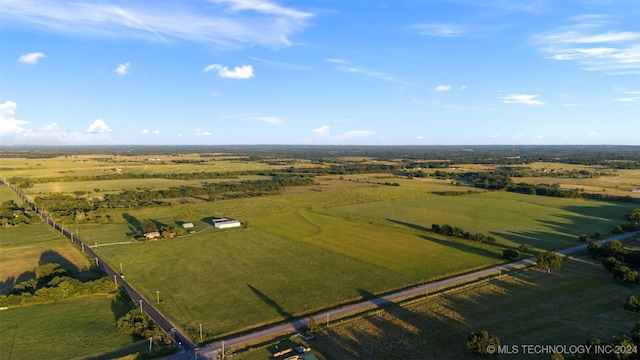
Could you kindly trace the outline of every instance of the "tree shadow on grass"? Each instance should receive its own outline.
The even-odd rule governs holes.
[[[293,318],[293,314],[286,311],[274,300],[251,285],[247,283],[247,285],[253,293],[257,295],[259,299],[269,306],[273,308],[285,319],[289,319]]]
[[[128,224],[128,229],[129,231],[125,234],[128,236],[133,236],[142,233],[142,229],[141,222],[136,218],[128,213],[123,213],[122,216],[127,222]]]
[[[453,248],[465,252],[490,258],[499,258],[501,257],[497,254],[481,247],[466,244],[463,242],[470,242],[472,241],[455,237],[456,241],[441,239],[425,235],[418,235],[422,238],[431,242]],[[419,225],[413,224],[391,219],[385,219],[391,222],[417,230],[425,232],[431,232],[431,229]],[[504,245],[492,244],[489,246],[498,247],[507,247]]]

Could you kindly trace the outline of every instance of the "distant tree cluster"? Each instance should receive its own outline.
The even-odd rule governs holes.
[[[13,200],[9,200],[0,204],[0,227],[13,227],[18,226],[24,224],[26,225],[40,221],[39,219],[31,209],[20,206]]]
[[[625,249],[622,243],[618,240],[613,240],[608,242],[603,246],[596,242],[590,242],[587,248],[589,253],[596,257],[604,258],[602,261],[603,266],[612,276],[615,279],[621,280],[623,283],[635,285],[640,284],[640,277],[637,269],[640,269],[640,251],[636,250]]]
[[[107,276],[94,280],[84,282],[72,277],[66,270],[56,263],[47,263],[37,267],[35,272],[36,276],[35,279],[31,279],[20,282],[14,285],[9,295],[4,295],[0,296],[0,306],[7,306],[25,304],[44,303],[58,301],[76,296],[98,293],[111,293],[114,289],[113,283]]]
[[[453,227],[449,225],[445,224],[445,225],[432,224],[431,231],[435,233],[450,236],[457,237],[484,243],[495,243],[496,241],[495,237],[487,235],[480,233],[472,234],[458,227]]]
[[[593,351],[589,353],[581,354],[577,354],[571,357],[580,360],[607,360],[630,359],[638,359],[640,356],[640,351],[638,348],[640,345],[640,323],[636,323],[629,333],[618,336],[614,336],[609,342],[604,342],[598,338],[591,338],[586,341],[584,345],[598,346],[602,349],[606,348],[610,350],[608,351],[597,352]]]

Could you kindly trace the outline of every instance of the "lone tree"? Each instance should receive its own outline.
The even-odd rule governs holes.
[[[510,261],[517,260],[520,258],[520,253],[516,250],[511,249],[507,249],[503,251],[503,258]]]
[[[552,251],[546,251],[537,254],[535,258],[537,266],[541,268],[546,268],[549,273],[551,269],[556,270],[560,268],[562,261],[562,257],[556,253]]]
[[[496,349],[497,350],[500,345],[500,341],[497,337],[489,335],[489,334],[486,330],[482,330],[478,332],[472,333],[468,336],[467,344],[467,348],[474,353],[484,355],[497,353]]]

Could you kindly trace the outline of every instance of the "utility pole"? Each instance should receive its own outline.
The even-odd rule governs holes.
[[[96,265],[97,268],[99,265],[99,258],[96,257],[95,259]]]
[[[120,267],[120,272],[122,275],[123,271],[123,264],[121,263],[119,263]]]
[[[140,307],[140,311],[143,312],[143,301],[141,298],[139,301]]]
[[[222,341],[222,359],[226,358],[225,357],[224,352],[224,347],[225,343],[223,339]]]
[[[202,325],[203,324],[199,324],[200,334],[200,341],[204,340],[203,339],[202,326]]]
[[[114,283],[115,289],[117,292],[118,288],[117,279],[117,275],[114,275]]]
[[[157,304],[161,303],[160,302],[159,295],[160,291],[156,291],[157,299]]]

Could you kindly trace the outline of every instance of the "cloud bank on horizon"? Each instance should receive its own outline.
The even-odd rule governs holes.
[[[457,0],[380,2],[288,2],[273,0],[206,0],[164,1],[2,0],[0,31],[4,43],[0,63],[3,91],[0,98],[0,144],[369,144],[373,145],[460,144],[640,144],[640,26],[637,21],[640,4],[633,0],[571,1],[527,0],[516,2],[472,2]]]

